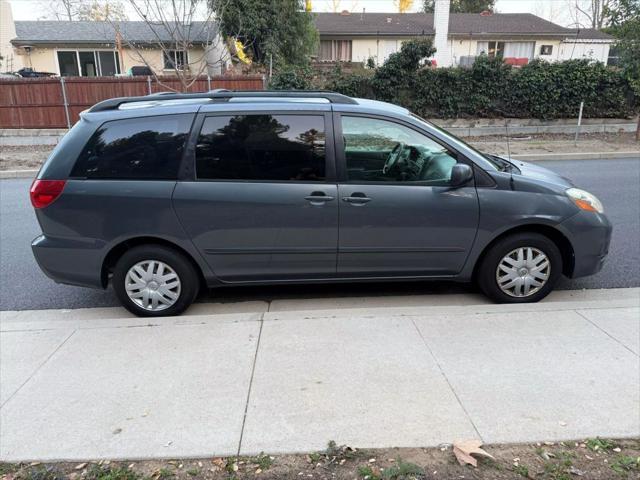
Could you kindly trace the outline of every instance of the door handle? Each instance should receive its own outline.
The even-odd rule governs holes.
[[[304,197],[305,199],[313,204],[319,204],[325,202],[334,200],[334,197],[326,195],[324,192],[318,191],[314,191],[316,192],[312,192],[309,196]]]
[[[359,192],[355,192],[350,196],[344,197],[341,199],[345,202],[357,205],[360,204],[364,204],[370,202],[372,199],[368,197],[363,193]]]

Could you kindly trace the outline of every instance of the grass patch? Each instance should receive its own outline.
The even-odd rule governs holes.
[[[616,444],[609,440],[596,437],[597,438],[587,439],[585,443],[590,450],[595,451],[601,450],[606,451],[611,450],[616,447]]]
[[[10,473],[14,473],[20,469],[20,465],[18,464],[12,463],[0,462],[0,475],[6,475]]]
[[[272,466],[274,461],[272,457],[261,452],[259,455],[249,458],[248,461],[259,468],[263,470],[263,471],[268,469]]]
[[[610,466],[615,472],[622,476],[626,477],[629,472],[636,471],[640,470],[640,457],[635,458],[627,455],[619,455],[616,459]]]
[[[142,478],[141,475],[125,467],[117,467],[93,465],[88,470],[86,474],[86,480],[138,480]]]
[[[158,480],[167,480],[172,478],[176,476],[174,472],[168,468],[164,467],[157,470],[152,477]],[[128,480],[134,480],[132,479],[125,479]]]
[[[398,458],[392,466],[382,470],[377,467],[373,467],[368,465],[358,467],[358,473],[363,480],[411,480],[424,479],[425,477],[424,469],[419,466],[412,463],[403,461],[402,459]]]
[[[515,473],[523,477],[528,478],[529,476],[529,472],[528,467],[527,467],[523,465],[514,465],[513,468],[514,473]]]
[[[37,466],[35,467],[31,467],[19,473],[17,476],[20,480],[62,480],[65,476],[52,466]]]

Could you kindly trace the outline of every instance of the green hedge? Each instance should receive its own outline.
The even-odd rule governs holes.
[[[587,60],[574,60],[552,63],[537,59],[521,68],[513,68],[500,60],[480,56],[471,68],[454,67],[433,69],[425,65],[423,60],[434,52],[427,39],[404,43],[402,51],[391,56],[385,64],[375,70],[364,70],[343,75],[339,69],[321,81],[308,74],[302,83],[298,75],[292,83],[295,88],[325,88],[352,96],[377,99],[402,105],[424,117],[452,118],[457,117],[510,117],[550,119],[577,117],[581,100],[585,102],[583,116],[588,117],[629,117],[639,101],[634,96],[628,81],[620,70]],[[282,78],[274,77],[277,88],[290,88]],[[417,55],[423,58],[421,62],[416,61]],[[290,71],[287,75],[293,81]]]

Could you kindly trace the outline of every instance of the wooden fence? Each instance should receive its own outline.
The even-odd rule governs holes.
[[[140,96],[172,89],[180,90],[180,81],[176,78],[161,77],[159,82],[151,77],[96,77],[92,78],[66,77],[64,78],[36,78],[0,79],[0,128],[65,128],[75,123],[79,117],[79,113],[98,102],[109,98],[127,96]],[[188,91],[192,92],[203,92],[217,88],[223,88],[231,90],[262,90],[264,86],[264,78],[259,75],[241,75],[233,76],[199,77]]]

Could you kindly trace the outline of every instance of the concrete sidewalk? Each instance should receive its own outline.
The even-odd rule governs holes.
[[[626,437],[640,436],[640,289],[557,292],[541,303],[530,305],[494,305],[475,295],[330,299],[195,305],[185,316],[151,320],[131,318],[120,308],[65,311],[2,312],[0,342],[0,458],[4,460],[32,460],[179,457],[308,451],[323,449],[330,440],[359,447],[432,446],[462,438],[479,438],[486,443],[571,439],[597,436]]]

